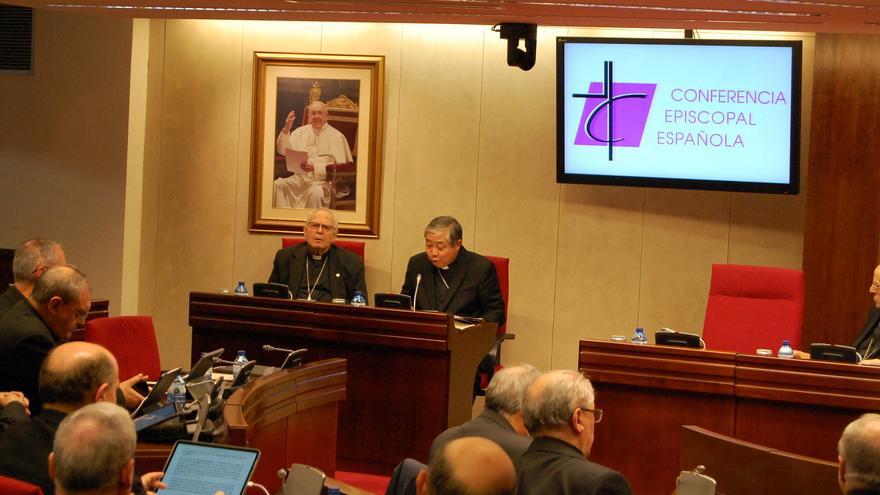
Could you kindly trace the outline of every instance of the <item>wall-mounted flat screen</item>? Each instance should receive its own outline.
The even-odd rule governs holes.
[[[799,187],[799,169],[802,42],[786,41],[579,38],[561,37],[557,39],[557,182],[797,194]]]

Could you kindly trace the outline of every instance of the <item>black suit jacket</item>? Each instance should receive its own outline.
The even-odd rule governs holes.
[[[865,324],[863,328],[852,344],[857,350],[864,342],[866,340],[870,338],[874,329],[880,320],[880,309],[873,306],[870,310]]]
[[[439,435],[432,443],[429,459],[433,459],[446,443],[456,439],[467,437],[479,437],[488,439],[499,445],[508,455],[515,464],[530,445],[531,438],[517,434],[509,422],[498,412],[486,409],[479,416],[458,426],[450,428]]]
[[[629,495],[633,492],[626,479],[618,472],[585,459],[579,450],[566,442],[550,437],[536,437],[523,455],[517,468],[517,495],[543,495],[547,494],[562,495]]]
[[[434,310],[461,316],[480,317],[489,322],[494,322],[501,326],[505,320],[505,309],[497,274],[493,263],[481,255],[468,251],[462,246],[455,261],[455,271],[445,298],[439,305],[435,305],[435,288],[437,271],[424,252],[412,256],[409,261],[401,293],[409,295],[415,299],[416,309],[427,310]],[[415,294],[417,274],[422,276],[421,281],[418,285],[418,295]]]
[[[15,478],[41,487],[45,495],[54,495],[54,484],[48,473],[48,455],[53,449],[54,436],[60,423],[67,414],[60,411],[46,408],[39,416],[30,419],[26,418],[11,425],[0,437],[0,474]]]
[[[12,306],[25,299],[18,289],[14,285],[10,285],[7,289],[0,297],[0,319]]]
[[[44,359],[52,348],[59,344],[58,339],[26,299],[16,304],[0,320],[0,360],[5,368],[0,375],[0,391],[20,390],[30,401],[29,408],[34,415],[39,414],[42,408],[42,402],[38,392],[38,381],[39,371]]]
[[[363,262],[359,256],[346,249],[332,245],[327,254],[327,267],[330,283],[331,297],[343,299],[350,301],[355,292],[360,290],[367,299],[367,290],[364,275],[364,267]],[[268,282],[273,283],[287,284],[294,296],[300,286],[305,270],[305,264],[308,256],[307,243],[303,243],[281,249],[276,253],[272,270]]]

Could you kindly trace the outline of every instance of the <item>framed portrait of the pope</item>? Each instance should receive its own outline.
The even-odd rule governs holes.
[[[317,207],[333,209],[339,223],[339,236],[378,237],[381,179],[384,77],[384,56],[371,56],[254,52],[254,86],[251,173],[250,230],[262,232],[301,232],[309,213]]]

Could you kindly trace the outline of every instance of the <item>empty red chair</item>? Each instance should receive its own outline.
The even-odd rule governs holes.
[[[120,379],[125,380],[139,373],[143,373],[154,379],[158,379],[161,373],[160,357],[152,319],[148,316],[124,316],[120,317],[100,318],[87,321],[83,340],[102,345],[110,351],[118,361]]]
[[[776,351],[784,339],[788,339],[795,350],[799,348],[803,325],[804,301],[804,271],[770,267],[724,264],[714,264],[702,336],[708,349],[732,351],[747,354],[754,354],[756,349],[763,348]]]
[[[7,495],[43,495],[42,489],[38,486],[6,476],[0,475],[0,494]]]
[[[361,241],[337,240],[332,243],[339,247],[344,248],[358,255],[364,261],[364,249],[365,243]],[[282,248],[297,245],[305,241],[305,238],[282,238]]]

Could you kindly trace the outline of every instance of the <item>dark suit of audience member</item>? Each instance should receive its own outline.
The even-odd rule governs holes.
[[[548,437],[535,438],[522,458],[517,467],[520,474],[517,494],[600,495],[598,494],[628,494],[632,492],[625,478],[618,472],[585,459],[582,453],[574,446],[559,439]]]
[[[2,318],[9,310],[13,306],[20,301],[23,301],[25,298],[19,290],[14,285],[10,285],[4,293],[0,297],[0,318]]]
[[[22,301],[15,305],[0,321],[0,362],[4,363],[4,371],[0,375],[0,391],[20,390],[29,399],[31,412],[38,415],[42,408],[42,402],[39,397],[38,388],[38,377],[41,364],[50,350],[60,343],[58,338],[38,314],[28,301]]]
[[[436,267],[431,261],[426,253],[420,253],[411,257],[408,263],[404,283],[400,293],[410,295],[415,301],[416,310],[434,310],[461,316],[480,317],[489,322],[503,324],[505,320],[504,313],[504,304],[494,264],[486,258],[461,247],[459,253],[446,269]],[[422,278],[418,285],[418,294],[415,293],[418,274]]]
[[[47,458],[52,449],[55,433],[67,413],[53,409],[46,408],[37,416],[31,419],[26,417],[10,425],[0,437],[0,474],[28,482],[40,486],[46,495],[54,494],[54,484],[49,475]]]
[[[517,461],[527,449],[531,442],[529,437],[518,434],[511,425],[501,414],[487,409],[475,418],[461,425],[448,429],[435,438],[432,444],[429,459],[433,458],[445,444],[452,440],[467,437],[480,437],[488,439],[499,445],[507,454],[513,462]]]
[[[631,495],[632,491],[626,479],[618,472],[587,460],[594,441],[595,424],[601,421],[603,412],[595,407],[595,393],[588,379],[578,372],[570,370],[556,370],[542,374],[527,389],[524,395],[522,408],[525,425],[534,439],[518,463],[517,495]]]
[[[323,256],[319,263],[310,259],[306,242],[281,249],[276,254],[268,282],[288,285],[295,298],[307,299],[308,292],[300,290],[301,286],[312,287],[318,278],[318,286],[311,295],[312,300],[330,302],[334,299],[344,299],[349,302],[356,291],[361,291],[366,298],[367,291],[364,275],[364,265],[359,256],[346,249],[332,245],[326,253],[326,267],[322,268]],[[310,279],[307,284],[305,278],[307,261],[311,263],[309,273]]]

